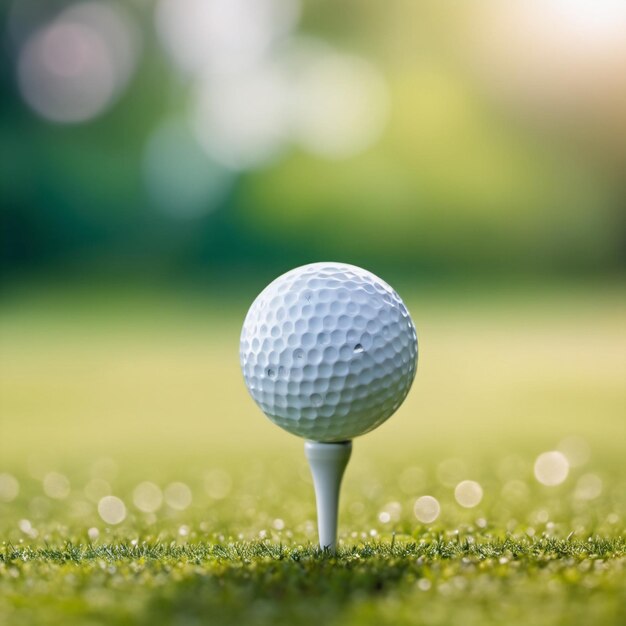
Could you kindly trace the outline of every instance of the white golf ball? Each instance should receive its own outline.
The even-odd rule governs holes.
[[[366,270],[347,264],[325,262],[302,266],[282,275],[265,288],[252,304],[244,321],[240,345],[240,361],[246,385],[255,402],[272,421],[289,432],[313,441],[332,442],[348,440],[372,430],[392,415],[406,397],[416,373],[417,359],[417,335],[411,318],[399,295],[386,283]]]

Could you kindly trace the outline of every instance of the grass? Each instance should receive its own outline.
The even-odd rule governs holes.
[[[409,301],[421,335],[421,361],[415,388],[397,416],[375,432],[357,441],[343,487],[338,556],[317,550],[312,489],[300,442],[264,420],[246,394],[239,376],[236,349],[241,312],[237,306],[223,310],[202,300],[47,298],[19,298],[0,309],[2,341],[0,500],[0,623],[12,626],[95,624],[307,624],[558,625],[587,624],[617,626],[626,623],[625,551],[626,473],[623,461],[626,339],[623,290],[587,288],[578,291],[454,297],[431,294]],[[533,467],[540,452],[561,448],[571,463],[566,479],[554,487],[539,483]],[[484,496],[476,506],[465,509],[455,498],[455,486],[466,478],[480,483]],[[424,494],[437,498],[441,513],[431,524],[418,520],[414,503]],[[123,520],[108,524],[99,506],[109,493],[123,502]]]
[[[57,548],[32,548],[6,547],[2,559],[2,604],[8,624],[85,623],[198,623],[204,620],[225,624],[257,623],[348,624],[404,623],[408,624],[491,623],[528,624],[623,623],[625,612],[623,579],[625,548],[623,539],[562,540],[553,538],[496,540],[469,534],[451,540],[430,537],[416,541],[373,541],[342,548],[336,557],[321,553],[318,548],[285,546],[267,541],[223,544],[202,543],[181,545],[161,544],[67,545]]]

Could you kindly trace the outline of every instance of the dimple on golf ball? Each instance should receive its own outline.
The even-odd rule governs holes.
[[[334,442],[348,440],[374,429],[392,415],[404,400],[415,376],[417,363],[417,338],[415,328],[407,309],[398,294],[386,283],[368,271],[348,264],[325,262],[298,267],[277,278],[262,291],[251,306],[244,321],[240,344],[240,360],[245,382],[253,399],[271,420],[289,432],[313,441]]]

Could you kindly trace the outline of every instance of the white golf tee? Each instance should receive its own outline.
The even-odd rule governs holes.
[[[341,481],[352,451],[352,442],[348,441],[336,443],[325,443],[310,441],[305,441],[305,454],[311,470],[316,495],[319,543],[322,550],[326,549],[333,553],[336,551],[339,499]]]

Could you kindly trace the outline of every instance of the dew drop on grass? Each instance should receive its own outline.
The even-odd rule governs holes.
[[[18,523],[18,528],[25,534],[32,537],[36,536],[36,532],[31,523],[29,519],[21,519]]]
[[[99,536],[99,534],[100,534],[98,529],[94,527],[92,527],[88,529],[87,534],[90,540],[92,541],[96,540]]]
[[[379,520],[383,523],[387,523],[391,521],[396,522],[401,518],[402,507],[400,503],[396,501],[386,503],[379,515]]]

